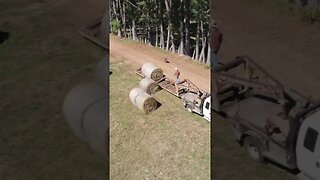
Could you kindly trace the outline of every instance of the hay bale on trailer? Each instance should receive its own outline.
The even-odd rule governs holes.
[[[139,84],[141,89],[145,91],[146,93],[151,95],[152,94],[156,93],[159,89],[159,87],[157,83],[153,80],[148,78],[145,78],[141,80]]]
[[[147,63],[143,64],[143,65],[141,69],[142,74],[146,77],[155,81],[158,81],[159,80],[164,76],[163,71],[163,70],[150,63]]]
[[[145,112],[147,114],[153,111],[157,108],[158,103],[157,102],[153,97],[146,93],[143,89],[139,88],[135,88],[130,91],[129,97],[132,103],[141,110]]]

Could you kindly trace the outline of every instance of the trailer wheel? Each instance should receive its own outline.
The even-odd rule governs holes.
[[[262,155],[261,149],[253,137],[247,136],[249,137],[246,137],[244,141],[244,145],[247,150],[250,157],[256,161],[261,162],[265,161],[264,160],[263,156]]]
[[[188,111],[188,112],[193,113],[193,111],[190,105],[186,105],[186,107]]]

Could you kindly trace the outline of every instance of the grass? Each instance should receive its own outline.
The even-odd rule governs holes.
[[[123,60],[111,59],[110,66],[112,73],[110,77],[110,135],[110,154],[111,179],[191,179],[210,179],[210,124],[201,117],[195,114],[191,114],[184,109],[181,100],[164,91],[161,91],[155,94],[155,98],[162,104],[160,108],[148,115],[146,115],[132,104],[128,97],[131,89],[137,87],[141,78],[134,74],[134,69]]]
[[[73,135],[62,114],[62,105],[64,97],[70,89],[79,84],[93,79],[95,68],[100,59],[104,56],[105,52],[80,36],[77,32],[80,27],[100,16],[99,11],[95,14],[91,14],[85,11],[99,7],[102,4],[96,3],[89,5],[84,1],[78,2],[45,0],[46,1],[33,0],[21,1],[0,1],[0,24],[1,30],[10,32],[10,38],[0,45],[0,94],[1,98],[0,105],[0,180],[15,179],[31,180],[58,179],[106,179],[106,161],[91,150],[88,146]],[[83,9],[82,14],[78,9]]]

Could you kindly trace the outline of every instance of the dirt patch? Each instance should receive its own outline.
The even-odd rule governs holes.
[[[113,57],[122,58],[133,65],[135,68],[141,67],[144,63],[148,62],[152,63],[163,70],[166,76],[173,78],[175,77],[173,75],[175,71],[174,68],[178,67],[181,74],[181,79],[189,79],[198,86],[209,93],[210,87],[210,70],[201,65],[194,62],[183,56],[166,52],[154,47],[140,43],[136,43],[130,40],[125,39],[121,39],[116,36],[110,36],[110,56]],[[165,56],[170,63],[164,63]]]

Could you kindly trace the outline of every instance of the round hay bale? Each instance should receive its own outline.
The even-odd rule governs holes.
[[[157,101],[151,96],[145,92],[140,88],[136,88],[132,89],[129,95],[129,97],[132,103],[141,110],[143,111],[147,114],[153,111],[157,108]]]
[[[63,113],[66,120],[75,135],[82,139],[83,141],[87,141],[83,133],[82,124],[84,112],[87,110],[90,105],[91,104],[97,100],[105,97],[105,95],[104,91],[101,87],[96,84],[92,83],[85,83],[87,84],[82,84],[77,86],[70,91],[66,96],[64,100],[63,107]]]
[[[102,59],[101,59],[96,68],[96,72],[95,76],[96,82],[100,85],[106,90],[108,90],[109,76],[109,69],[108,67],[109,55],[107,55]],[[108,94],[108,92],[107,92],[104,94]]]
[[[91,148],[96,152],[97,152],[106,158],[107,156],[106,148],[107,139],[106,135],[108,132],[108,119],[107,104],[107,100],[106,98],[102,98],[102,99],[96,101],[92,104],[91,105],[84,114],[83,117],[83,128],[84,136],[86,139]]]
[[[158,91],[159,87],[157,83],[153,80],[148,78],[145,78],[141,80],[139,86],[140,84],[140,88],[143,89],[146,93],[151,95],[152,94],[156,93]]]
[[[137,106],[136,101],[136,96],[141,95],[139,94],[145,93],[143,89],[139,88],[135,88],[131,90],[129,94],[129,97],[132,103],[136,106]]]
[[[144,64],[143,65],[141,71],[144,76],[155,81],[156,81],[160,80],[163,76],[163,70],[157,67],[150,63],[146,63]]]

